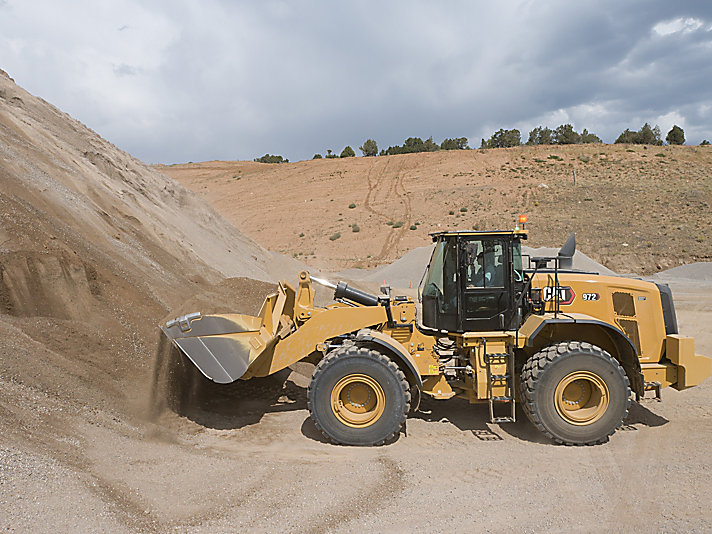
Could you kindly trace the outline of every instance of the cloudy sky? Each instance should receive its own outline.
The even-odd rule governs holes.
[[[624,128],[638,129],[645,122],[659,125],[664,136],[674,123],[684,127],[688,145],[712,138],[712,1],[605,0],[596,2],[551,1],[363,1],[115,0],[0,0],[0,66],[26,89],[66,111],[124,150],[147,162],[167,163],[216,159],[251,159],[269,152],[297,160],[351,145],[355,149],[370,136],[383,148],[413,136],[424,138],[468,137],[472,147],[499,128],[519,128],[524,138],[535,125],[554,127],[570,121],[578,131],[586,128],[611,143]]]

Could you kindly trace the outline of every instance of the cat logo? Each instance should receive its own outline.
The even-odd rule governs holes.
[[[572,288],[568,286],[560,286],[556,288],[552,286],[546,286],[542,288],[542,299],[546,302],[554,301],[555,295],[558,295],[559,305],[571,305],[575,299],[576,295]]]

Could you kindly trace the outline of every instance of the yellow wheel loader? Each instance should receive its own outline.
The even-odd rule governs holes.
[[[520,244],[527,236],[526,229],[492,232],[440,232],[431,234],[436,245],[419,288],[420,307],[411,297],[391,296],[390,288],[383,286],[381,295],[370,294],[340,282],[336,285],[300,272],[297,288],[280,281],[277,292],[267,297],[258,317],[234,314],[218,315],[187,314],[160,326],[167,337],[209,379],[221,384],[270,375],[302,360],[316,365],[308,390],[308,408],[316,426],[334,443],[352,445],[379,445],[396,439],[410,410],[416,410],[423,394],[438,399],[463,398],[472,403],[487,403],[491,423],[514,422],[517,401],[533,424],[555,442],[572,445],[604,443],[626,417],[633,393],[638,399],[651,390],[659,398],[661,388],[671,386],[679,390],[695,386],[710,376],[712,360],[694,353],[694,339],[679,335],[671,291],[666,285],[572,269],[575,246],[573,235],[555,257],[529,258],[525,269]],[[315,307],[313,281],[334,289],[334,303],[325,307]]]

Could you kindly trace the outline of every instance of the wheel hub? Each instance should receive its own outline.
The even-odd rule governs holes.
[[[577,371],[566,376],[558,385],[555,391],[555,407],[560,416],[567,422],[574,425],[586,425],[591,424],[599,420],[607,410],[610,398],[608,388],[604,381],[597,375],[588,371]]]
[[[385,395],[379,383],[370,376],[362,374],[351,374],[340,379],[331,391],[331,404],[332,410],[337,419],[347,426],[359,428],[369,426],[377,421],[384,412],[385,404]]]

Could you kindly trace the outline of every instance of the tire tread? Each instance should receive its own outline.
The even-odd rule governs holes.
[[[545,435],[557,443],[567,445],[594,445],[606,442],[613,433],[620,427],[620,423],[606,435],[598,439],[579,443],[561,439],[553,435],[543,424],[537,412],[536,405],[537,385],[544,371],[551,365],[572,352],[583,352],[593,354],[608,361],[621,375],[625,383],[627,393],[625,411],[621,421],[628,415],[631,399],[631,393],[629,380],[619,362],[607,352],[600,348],[587,342],[573,341],[564,341],[544,348],[530,357],[522,368],[520,384],[520,398],[522,407],[529,420]]]
[[[398,414],[399,423],[395,430],[387,436],[371,445],[379,446],[390,442],[395,439],[402,429],[410,409],[411,397],[410,386],[405,374],[393,360],[384,354],[375,350],[355,345],[345,345],[340,348],[330,351],[317,365],[312,376],[307,392],[307,406],[311,417],[316,427],[331,444],[343,444],[327,433],[321,425],[313,408],[313,386],[323,372],[338,360],[355,356],[373,358],[386,366],[397,379],[405,398],[405,408],[402,413]]]

